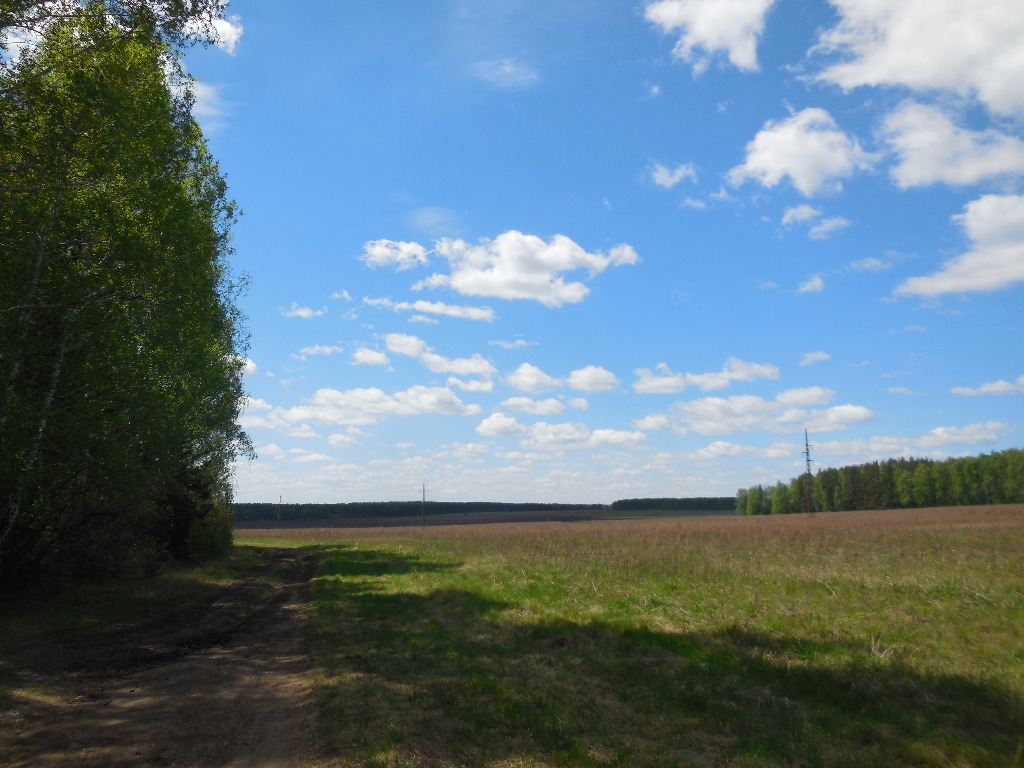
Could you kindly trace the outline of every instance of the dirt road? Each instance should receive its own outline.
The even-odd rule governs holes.
[[[290,549],[264,549],[260,566],[246,578],[222,589],[213,598],[156,620],[118,627],[82,639],[58,658],[23,671],[14,699],[3,702],[0,714],[0,765],[22,768],[145,766],[280,767],[306,764],[309,752],[306,725],[311,704],[312,683],[302,638],[309,580],[316,564],[314,555]],[[286,575],[269,588],[267,574]]]

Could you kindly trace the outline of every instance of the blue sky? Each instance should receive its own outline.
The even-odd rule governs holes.
[[[424,481],[430,498],[445,500],[604,502],[630,497],[721,495],[800,474],[805,428],[818,468],[899,456],[947,457],[1022,446],[1024,439],[1024,15],[1017,0],[667,0],[644,2],[522,0],[287,4],[232,0],[219,46],[188,51],[187,69],[199,79],[197,113],[244,214],[235,231],[235,268],[250,278],[241,303],[251,335],[244,420],[260,458],[237,465],[237,500],[330,502],[416,498]]]

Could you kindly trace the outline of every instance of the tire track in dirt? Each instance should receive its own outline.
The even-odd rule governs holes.
[[[0,713],[0,763],[15,768],[102,768],[126,766],[238,768],[253,766],[276,768],[304,764],[310,755],[306,727],[311,709],[313,685],[303,640],[309,583],[317,564],[317,554],[293,549],[263,549],[264,562],[247,577],[220,590],[213,599],[150,622],[118,627],[84,638],[59,659],[51,659],[22,674],[14,697]],[[286,574],[276,587],[268,586],[267,574]]]

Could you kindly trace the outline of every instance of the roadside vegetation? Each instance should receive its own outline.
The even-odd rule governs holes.
[[[309,636],[313,662],[321,677],[316,733],[326,766],[588,766],[819,765],[1014,766],[1024,760],[1024,507],[1017,505],[802,516],[427,528],[245,532],[246,542],[315,547],[325,558],[314,584]]]
[[[170,559],[197,561],[224,553],[231,546],[230,467],[236,455],[252,451],[236,420],[244,398],[241,383],[245,337],[234,301],[238,289],[227,264],[236,209],[193,114],[192,81],[181,68],[180,51],[190,40],[207,40],[224,5],[216,0],[116,0],[61,3],[19,0],[0,10],[0,349],[0,588],[152,573]]]

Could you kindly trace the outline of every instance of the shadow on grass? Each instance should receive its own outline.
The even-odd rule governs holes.
[[[320,694],[318,731],[325,756],[345,765],[392,766],[500,765],[647,766],[735,765],[1011,765],[1024,732],[1024,702],[1010,690],[956,676],[928,676],[873,654],[871,648],[762,634],[732,627],[712,634],[679,634],[616,626],[598,621],[525,623],[514,605],[451,588],[422,594],[385,591],[383,576],[434,572],[453,567],[379,552],[336,550],[329,554],[314,591],[316,614],[311,627],[314,664],[321,667],[329,681]]]

